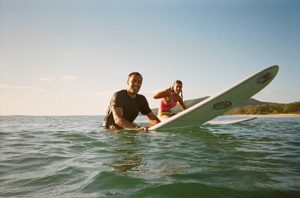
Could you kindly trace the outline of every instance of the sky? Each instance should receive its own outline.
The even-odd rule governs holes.
[[[276,78],[264,89],[253,97],[262,101],[285,103],[300,101],[300,1],[294,0],[0,0],[0,115],[104,115],[113,92],[126,88],[127,74],[133,71],[139,71],[143,76],[143,83],[140,93],[146,96],[151,108],[158,108],[159,101],[152,98],[155,92],[170,87],[176,79],[183,81],[183,91],[184,99],[191,99],[214,95],[264,68],[274,65],[280,65],[280,70]]]

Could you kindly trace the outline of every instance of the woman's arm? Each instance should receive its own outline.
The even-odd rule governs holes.
[[[168,88],[170,89],[168,89],[161,91],[157,92],[154,96],[154,99],[158,99],[166,97],[170,95],[172,91],[172,89]]]
[[[178,95],[179,99],[178,97],[178,102],[182,109],[183,110],[187,109],[187,108],[184,103],[181,97],[179,96]]]

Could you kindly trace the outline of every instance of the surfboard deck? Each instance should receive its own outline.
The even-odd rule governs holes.
[[[258,117],[250,117],[246,118],[237,119],[229,120],[211,120],[203,124],[206,125],[223,125],[238,124],[244,122],[245,122],[256,119]]]
[[[162,131],[170,131],[175,128],[182,128],[194,126],[199,126],[216,117],[223,114],[233,108],[241,104],[264,88],[274,79],[277,74],[279,70],[279,65],[274,65],[256,73],[225,90],[200,102],[193,106],[173,116],[172,117],[149,128],[149,130]]]

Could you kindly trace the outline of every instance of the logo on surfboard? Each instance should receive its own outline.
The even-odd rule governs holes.
[[[269,80],[273,79],[273,74],[271,72],[267,72],[267,73],[261,75],[257,77],[256,82],[259,84],[266,84],[264,83],[271,81]]]
[[[213,109],[218,110],[229,108],[231,105],[232,107],[232,103],[229,101],[223,101],[216,103],[213,105]]]

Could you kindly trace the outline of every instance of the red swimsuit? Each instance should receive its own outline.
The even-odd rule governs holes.
[[[171,100],[170,101],[169,97],[165,98],[162,98],[160,102],[160,111],[163,112],[171,112],[171,108],[175,107],[175,106],[177,102],[177,101],[173,96]]]

